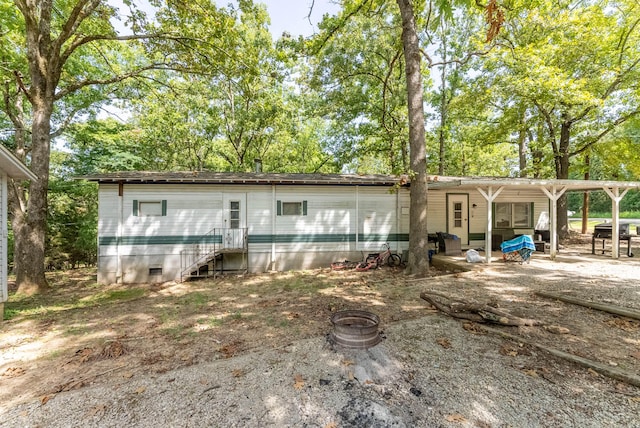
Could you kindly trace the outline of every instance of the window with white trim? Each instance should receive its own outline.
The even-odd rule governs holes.
[[[133,200],[133,216],[145,217],[166,216],[167,214],[167,200],[155,201],[143,201]]]
[[[282,216],[307,216],[307,201],[283,201],[277,200],[277,215]]]
[[[494,203],[494,227],[501,229],[508,228],[527,228],[533,226],[533,203],[525,202],[519,202],[517,203]]]

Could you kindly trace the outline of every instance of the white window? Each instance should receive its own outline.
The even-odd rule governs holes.
[[[133,200],[133,216],[148,217],[163,216],[167,215],[167,200],[155,201],[143,201]]]
[[[501,229],[506,228],[525,228],[532,227],[532,223],[533,203],[521,202],[519,203],[494,203],[494,227]]]
[[[143,201],[139,201],[139,216],[162,216],[162,207],[160,201],[149,202]]]
[[[282,205],[282,215],[302,215],[302,202],[283,202]]]
[[[277,215],[282,216],[307,216],[307,201],[283,201],[277,200]]]

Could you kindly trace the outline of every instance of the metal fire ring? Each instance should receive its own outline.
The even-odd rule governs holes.
[[[345,310],[334,313],[331,317],[331,322],[334,328],[330,335],[333,342],[346,348],[359,349],[366,349],[377,345],[381,340],[378,328],[380,320],[378,316],[370,312],[359,310]]]

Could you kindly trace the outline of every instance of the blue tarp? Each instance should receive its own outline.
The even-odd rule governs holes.
[[[535,246],[531,236],[527,235],[523,235],[501,243],[501,249],[503,253],[509,253],[526,249],[533,251],[535,251]]]

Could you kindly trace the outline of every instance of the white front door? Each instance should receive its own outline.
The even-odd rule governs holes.
[[[459,237],[463,245],[468,244],[469,223],[468,200],[468,194],[447,194],[448,203],[447,204],[447,232]]]
[[[223,234],[222,239],[223,248],[243,248],[244,242],[244,230],[246,227],[246,194],[242,193],[225,193],[223,196]]]

